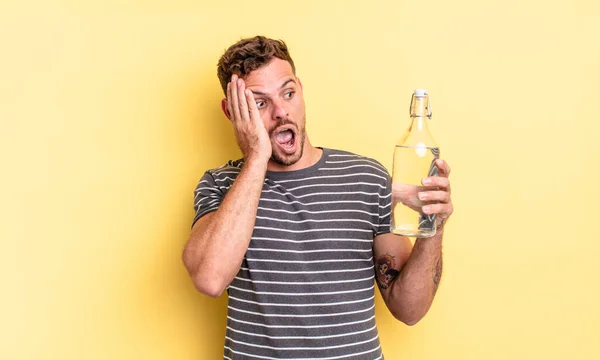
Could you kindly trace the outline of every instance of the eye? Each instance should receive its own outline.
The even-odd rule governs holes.
[[[291,99],[293,96],[295,92],[294,91],[290,91],[286,93],[285,92],[284,97],[286,99]]]
[[[256,101],[256,105],[258,109],[264,108],[266,106],[266,102],[261,100],[260,101]]]

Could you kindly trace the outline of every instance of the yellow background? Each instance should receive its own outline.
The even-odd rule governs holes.
[[[412,328],[395,321],[377,297],[377,316],[385,359],[598,359],[600,323],[598,261],[600,250],[598,170],[600,119],[600,2],[595,0],[319,1],[116,1],[0,1],[0,148],[2,172],[0,191],[0,359],[182,359],[218,359],[222,354],[227,298],[212,299],[195,292],[179,258],[192,220],[192,192],[204,170],[239,156],[229,125],[220,110],[221,91],[216,76],[216,61],[226,47],[242,37],[260,34],[287,40],[304,85],[309,135],[314,145],[340,148],[371,156],[390,167],[394,143],[408,125],[407,112],[412,90],[421,86],[430,90],[434,113],[431,128],[441,146],[442,157],[451,164],[455,212],[445,233],[445,271],[437,298],[425,319]]]

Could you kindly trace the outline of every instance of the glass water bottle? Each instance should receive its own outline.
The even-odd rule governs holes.
[[[436,216],[424,214],[421,209],[428,203],[419,200],[418,193],[422,191],[435,190],[422,185],[423,178],[438,175],[438,170],[434,163],[439,157],[439,147],[429,131],[427,124],[432,115],[431,107],[427,90],[419,89],[413,92],[410,108],[410,125],[405,133],[396,144],[394,153],[392,177],[392,208],[391,231],[396,234],[412,237],[430,237],[436,234]]]

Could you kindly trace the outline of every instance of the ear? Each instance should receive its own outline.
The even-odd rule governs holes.
[[[228,106],[227,100],[225,97],[221,102],[221,107],[223,112],[227,118],[231,121],[231,115],[229,111]]]

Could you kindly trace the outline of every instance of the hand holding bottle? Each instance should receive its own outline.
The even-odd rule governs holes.
[[[418,195],[419,200],[423,201],[425,205],[421,208],[423,213],[429,215],[436,214],[436,229],[441,229],[453,211],[453,206],[451,198],[451,189],[449,180],[450,168],[444,160],[438,159],[435,162],[438,172],[437,176],[432,176],[424,178],[422,182],[426,188],[419,192]]]
[[[453,212],[453,206],[451,198],[451,189],[449,180],[450,168],[444,160],[436,159],[434,164],[438,170],[436,176],[431,176],[427,177],[422,180],[422,186],[405,184],[397,182],[392,182],[392,209],[400,203],[418,213],[422,213],[426,215],[435,215],[436,223],[436,229],[438,230],[442,227]]]

